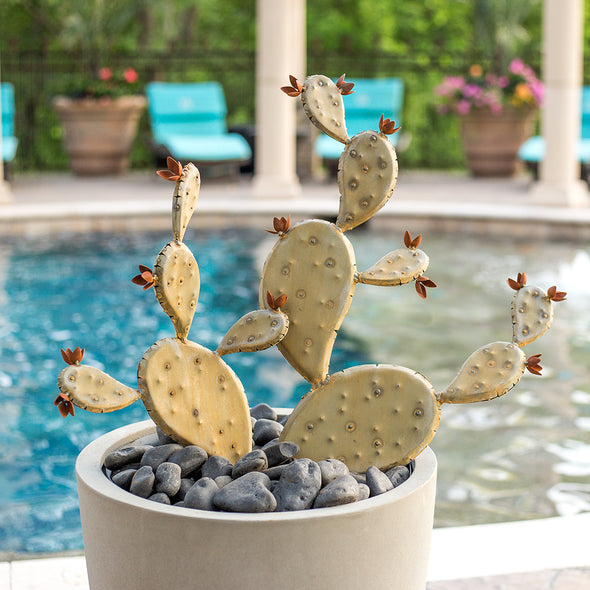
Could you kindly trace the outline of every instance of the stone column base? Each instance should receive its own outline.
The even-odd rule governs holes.
[[[0,179],[0,203],[12,203],[13,201],[12,195],[12,191],[9,183],[5,181]]]
[[[257,198],[295,198],[301,196],[301,186],[296,176],[290,179],[282,176],[272,177],[274,176],[255,176],[252,183],[252,197]]]
[[[590,203],[590,195],[588,186],[584,181],[576,180],[566,183],[555,183],[547,181],[541,181],[534,183],[531,189],[531,194],[530,203],[534,205],[549,206],[574,207],[587,207]]]

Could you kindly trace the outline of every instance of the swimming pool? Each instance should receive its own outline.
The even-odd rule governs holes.
[[[489,341],[511,339],[510,302],[512,295],[504,280],[526,270],[530,282],[546,287],[555,284],[569,293],[567,302],[556,306],[556,322],[548,335],[525,348],[528,354],[543,353],[544,378],[525,377],[514,392],[489,404],[443,406],[441,424],[432,444],[440,462],[436,526],[535,518],[590,509],[590,278],[590,245],[520,243],[455,236],[426,236],[422,246],[432,259],[428,273],[440,286],[423,302],[410,286],[391,290],[360,284],[334,350],[330,372],[371,361],[406,365],[425,374],[439,391],[446,386],[470,352]],[[46,552],[76,550],[82,548],[73,461],[81,448],[105,431],[148,417],[141,403],[111,414],[99,415],[78,411],[74,419],[62,420],[53,404],[56,376],[63,366],[59,347],[86,346],[86,362],[135,387],[137,362],[156,339],[173,335],[171,323],[154,299],[152,291],[144,292],[130,283],[139,263],[150,265],[170,234],[72,236],[0,243],[0,539],[0,552]],[[258,230],[191,233],[187,242],[199,262],[202,283],[199,303],[189,338],[213,349],[228,328],[242,314],[257,308],[258,278],[265,254],[275,241]],[[306,384],[274,348],[263,352],[225,356],[243,382],[251,405],[262,401],[278,406],[292,406],[307,390]],[[361,230],[352,234],[359,268],[364,269],[401,242],[401,236]]]

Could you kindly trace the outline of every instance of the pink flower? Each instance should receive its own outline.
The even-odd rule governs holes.
[[[500,87],[501,88],[505,88],[508,86],[509,82],[509,80],[507,76],[500,76],[498,79],[498,84]]]
[[[509,70],[511,73],[518,74],[524,74],[527,67],[521,59],[517,58],[514,58],[509,65]]]
[[[457,112],[462,115],[469,113],[471,104],[466,100],[460,100],[457,104]]]
[[[472,84],[467,84],[463,89],[463,94],[466,98],[477,97],[481,96],[482,92],[482,90],[479,86]]]
[[[127,68],[126,70],[125,68],[123,75],[126,82],[130,84],[136,83],[138,79],[138,75],[136,71],[132,68]]]
[[[98,75],[99,79],[103,81],[106,81],[112,78],[113,73],[111,69],[112,68],[104,67],[99,70]]]

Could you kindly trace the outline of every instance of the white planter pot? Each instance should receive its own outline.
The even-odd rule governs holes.
[[[425,590],[434,508],[436,480],[436,459],[429,447],[417,458],[414,472],[408,481],[388,493],[357,503],[336,507],[295,512],[255,514],[218,513],[163,505],[137,497],[119,488],[103,474],[102,465],[106,454],[145,436],[153,435],[155,428],[150,420],[112,431],[88,445],[79,455],[76,466],[81,517],[90,590],[228,590],[236,587],[242,590],[357,590],[361,588],[397,590]]]

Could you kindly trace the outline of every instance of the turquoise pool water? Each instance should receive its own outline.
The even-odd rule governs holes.
[[[510,302],[512,294],[504,280],[524,270],[532,283],[545,287],[555,284],[569,292],[568,301],[556,306],[555,326],[544,338],[526,347],[526,353],[543,353],[544,377],[526,376],[515,391],[492,403],[443,407],[441,424],[432,444],[440,462],[436,522],[438,526],[521,519],[571,513],[590,509],[590,249],[589,244],[517,242],[458,236],[426,236],[422,246],[432,259],[428,273],[440,286],[423,302],[410,286],[386,289],[359,284],[350,312],[337,339],[331,371],[369,362],[399,363],[424,373],[439,390],[446,386],[469,353],[489,341],[511,339]],[[166,234],[73,236],[0,242],[0,553],[68,551],[82,548],[74,473],[75,456],[87,443],[108,430],[148,417],[140,401],[125,410],[99,416],[78,410],[74,418],[62,419],[54,406],[56,376],[63,366],[59,348],[85,346],[87,363],[98,366],[120,380],[135,387],[137,362],[156,339],[173,335],[171,323],[152,295],[129,283],[140,262],[149,266],[170,235]],[[203,285],[190,338],[212,349],[237,318],[257,307],[257,281],[264,257],[275,240],[256,230],[193,233],[187,241],[198,261]],[[257,353],[229,355],[226,359],[243,382],[251,404],[263,401],[278,406],[292,406],[308,388],[275,349]],[[366,231],[351,234],[361,271],[401,243],[401,236]]]

